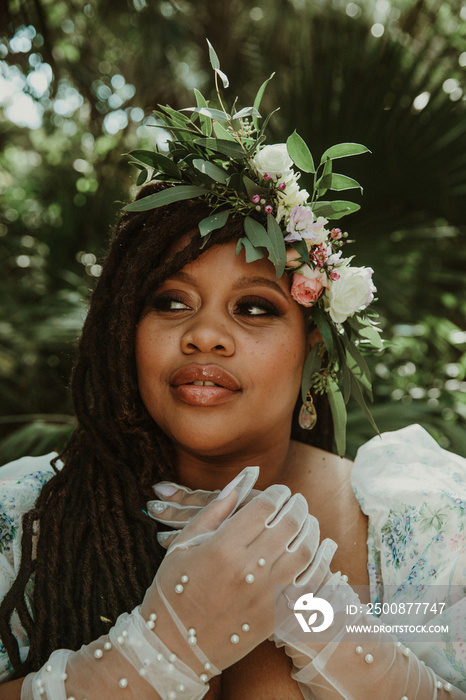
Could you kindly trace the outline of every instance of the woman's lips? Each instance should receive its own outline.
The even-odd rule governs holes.
[[[241,386],[238,380],[229,372],[217,365],[200,365],[192,363],[177,370],[170,376],[170,386],[176,397],[188,404],[200,406],[213,406],[230,400],[241,392]]]

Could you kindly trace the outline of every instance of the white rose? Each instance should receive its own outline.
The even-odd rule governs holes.
[[[291,170],[293,163],[287,151],[285,143],[277,144],[264,146],[252,159],[252,163],[259,174],[263,177],[267,172],[274,180],[279,175],[283,176]]]
[[[368,306],[373,299],[376,289],[372,282],[373,269],[369,268],[359,268],[347,266],[340,266],[337,269],[340,277],[332,282],[329,290],[325,292],[324,302],[326,309],[335,323],[343,323],[348,317],[352,316],[355,312]]]

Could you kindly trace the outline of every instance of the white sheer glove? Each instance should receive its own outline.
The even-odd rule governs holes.
[[[238,502],[233,483],[191,521],[169,550],[140,607],[130,613],[121,615],[109,634],[75,652],[58,649],[38,673],[28,675],[23,684],[21,700],[64,700],[68,698],[114,700],[114,694],[124,687],[124,697],[130,700],[156,698],[198,700],[207,693],[209,679],[247,654],[273,632],[273,587],[293,583],[312,561],[318,540],[311,544],[309,535],[310,521],[305,500],[300,494],[292,496],[287,486],[272,486],[230,517]],[[251,478],[250,469],[242,478]]]
[[[374,634],[368,642],[357,644],[345,631],[345,620],[353,625],[374,623],[379,620],[369,614],[354,591],[340,574],[331,574],[330,564],[337,546],[332,540],[324,540],[318,549],[310,567],[297,579],[296,584],[281,592],[281,599],[274,601],[279,619],[272,638],[278,647],[283,647],[293,661],[292,677],[297,681],[306,700],[324,700],[332,698],[394,700],[466,699],[466,694],[437,676],[392,635],[383,633]],[[168,482],[163,482],[154,487],[155,492],[164,500],[151,502],[149,512],[157,520],[180,530],[215,497],[216,492],[193,491]],[[304,639],[298,621],[289,607],[311,588],[318,597],[324,598],[334,607],[335,626],[339,631],[333,639],[319,642],[319,635],[310,633]],[[314,548],[319,536],[317,520],[307,522],[307,534]],[[166,547],[181,535],[177,533],[162,533],[161,542]],[[345,612],[347,603],[356,605],[360,613],[348,620]],[[246,488],[242,500],[247,502],[251,492]],[[450,616],[450,635],[455,638],[451,623],[455,620]],[[463,639],[461,630],[456,637]],[[464,621],[464,615],[455,617]]]

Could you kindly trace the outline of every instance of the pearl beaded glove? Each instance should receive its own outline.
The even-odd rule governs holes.
[[[465,700],[466,694],[439,677],[391,634],[383,632],[373,632],[367,640],[358,644],[346,629],[348,623],[347,606],[352,605],[360,612],[350,618],[350,625],[380,625],[384,620],[369,614],[367,606],[361,604],[359,597],[339,573],[332,575],[328,567],[332,556],[332,548],[323,543],[316,554],[316,567],[320,575],[313,581],[312,572],[300,581],[298,586],[289,587],[283,594],[289,606],[286,614],[283,600],[273,639],[278,647],[284,646],[286,652],[293,662],[292,676],[298,683],[305,700],[322,700],[341,698],[348,700],[360,700],[364,698],[375,698],[383,700]],[[333,627],[337,629],[330,641],[319,642],[319,633],[308,633],[303,635],[296,617],[292,612],[295,603],[306,590],[305,586],[311,584],[315,595],[331,604],[334,615]],[[315,589],[320,576],[323,585]]]
[[[309,530],[311,521],[305,500],[301,495],[292,496],[287,486],[272,486],[230,517],[237,503],[235,480],[185,528],[168,552],[140,607],[119,617],[110,633],[74,652],[67,650],[56,650],[40,671],[25,678],[21,695],[22,700],[82,700],[95,698],[112,700],[121,688],[126,699],[199,700],[207,693],[209,679],[240,659],[270,635],[273,630],[273,592],[276,585],[289,585],[305,571],[314,557],[318,539],[310,546]]]

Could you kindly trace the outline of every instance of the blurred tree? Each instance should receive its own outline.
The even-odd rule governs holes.
[[[465,454],[466,391],[465,272],[466,252],[466,135],[464,73],[466,62],[466,9],[452,0],[401,0],[310,2],[303,0],[191,0],[7,0],[0,14],[0,107],[2,111],[0,167],[0,258],[4,320],[0,322],[1,430],[0,461],[58,446],[71,425],[69,397],[66,388],[77,336],[85,313],[88,291],[100,271],[100,259],[121,201],[127,201],[134,174],[121,154],[156,139],[157,130],[149,128],[151,110],[158,102],[180,107],[193,104],[192,88],[211,89],[206,37],[214,44],[232,84],[227,99],[240,95],[244,105],[251,101],[259,84],[274,70],[278,71],[264,97],[264,112],[282,106],[268,127],[271,140],[279,141],[296,128],[317,155],[334,142],[349,140],[367,144],[374,155],[348,162],[349,173],[365,185],[362,211],[347,221],[359,262],[375,268],[385,334],[391,341],[383,356],[373,362],[377,380],[374,412],[382,429],[398,427],[419,420],[445,445]],[[363,419],[355,409],[350,422],[350,454],[369,435]]]

